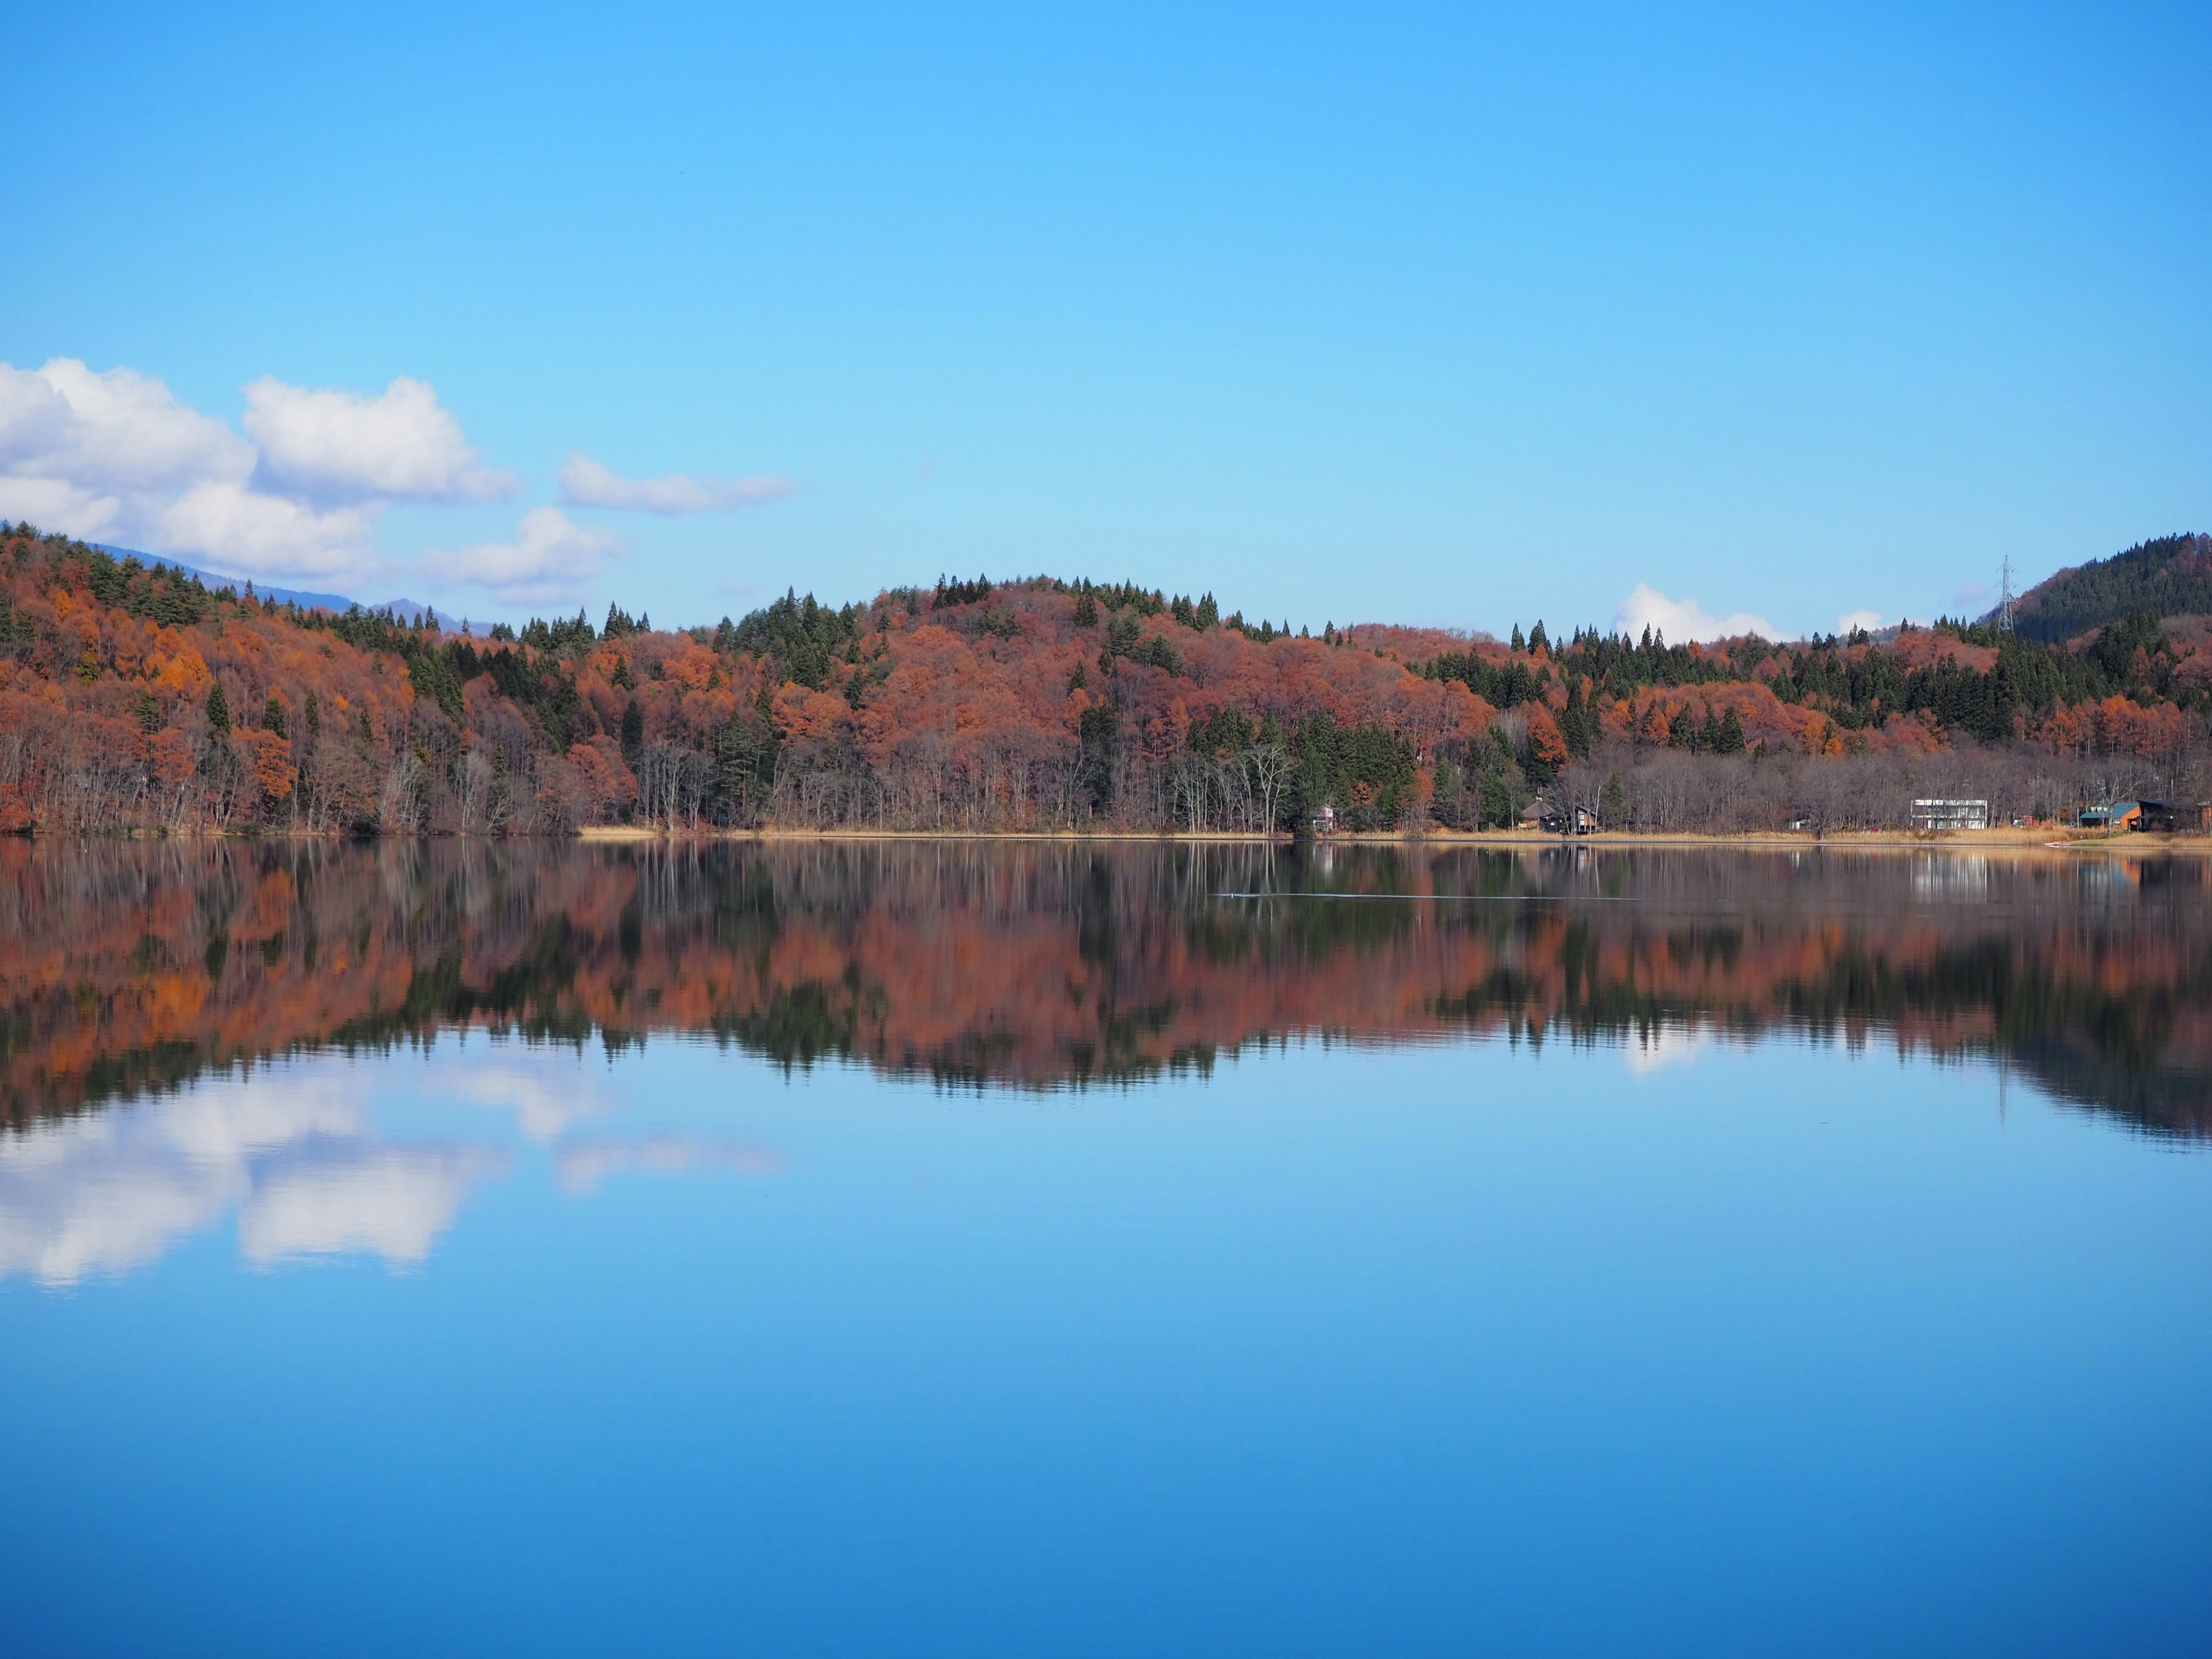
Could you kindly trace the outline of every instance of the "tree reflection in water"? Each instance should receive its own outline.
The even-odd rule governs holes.
[[[2212,1134],[2212,897],[2196,859],[1961,858],[1938,854],[1184,845],[945,841],[689,844],[490,842],[23,842],[0,844],[0,1115],[15,1127],[175,1086],[209,1069],[307,1051],[376,1052],[462,1027],[617,1051],[656,1032],[698,1033],[792,1067],[836,1059],[955,1085],[1042,1089],[1132,1082],[1300,1035],[1390,1042],[1467,1032],[1665,1052],[1668,1043],[1782,1034],[1949,1056],[1994,1056],[2054,1095],[2167,1136]]]

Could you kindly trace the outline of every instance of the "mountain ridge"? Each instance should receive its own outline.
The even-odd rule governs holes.
[[[106,544],[88,543],[92,547],[120,561],[133,558],[149,568],[168,567],[202,581],[213,592],[227,588],[240,594],[251,589],[256,596],[298,605],[304,610],[325,609],[341,614],[352,608],[379,612],[388,610],[409,624],[425,620],[447,631],[458,631],[459,623],[425,603],[402,597],[375,602],[362,602],[346,595],[263,585],[253,580],[192,566],[175,558]]]
[[[2159,619],[2179,616],[2212,614],[2212,534],[2183,532],[2141,542],[2121,552],[2057,571],[2019,596],[2014,604],[2014,628],[2028,638],[2047,642],[2071,640],[2138,611]],[[1994,624],[1999,613],[1994,609],[1981,620]]]

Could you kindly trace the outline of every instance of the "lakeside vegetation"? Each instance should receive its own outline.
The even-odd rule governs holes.
[[[793,593],[738,621],[665,631],[618,607],[466,637],[379,612],[303,611],[20,526],[0,526],[0,830],[562,835],[591,826],[1004,830],[1295,831],[1324,805],[1352,831],[1510,826],[1534,797],[1588,810],[1610,828],[1668,833],[1904,827],[1915,796],[1985,796],[1999,817],[2050,817],[2114,796],[2206,794],[2212,631],[2205,617],[2130,611],[2064,641],[1948,620],[1878,641],[1863,634],[1784,644],[1749,637],[1704,646],[1580,629],[1555,640],[1540,623],[1502,641],[1436,629],[1326,624],[1318,635],[1124,581],[945,580],[837,606]]]

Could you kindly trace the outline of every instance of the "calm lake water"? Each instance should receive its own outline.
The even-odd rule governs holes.
[[[134,845],[0,844],[0,1650],[10,1654],[2203,1654],[2212,1633],[2212,893],[2204,864],[1887,854],[1208,849],[921,842],[757,847]]]

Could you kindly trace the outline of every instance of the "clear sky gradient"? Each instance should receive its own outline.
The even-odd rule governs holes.
[[[14,103],[0,178],[0,362],[129,369],[246,434],[251,382],[377,396],[398,376],[425,382],[472,453],[467,482],[388,486],[303,585],[413,594],[481,617],[618,599],[665,624],[738,613],[789,585],[840,599],[950,571],[1130,577],[1291,622],[1608,623],[1638,589],[1801,633],[1863,610],[1889,618],[1984,607],[2006,553],[2029,580],[2152,535],[2212,526],[2211,12],[2203,8],[1436,9],[674,8],[131,7],[16,7],[7,26]],[[35,501],[58,441],[14,437],[0,408],[0,464]],[[685,474],[693,489],[561,491],[572,453],[622,483]],[[276,465],[269,440],[250,485],[329,503]]]

